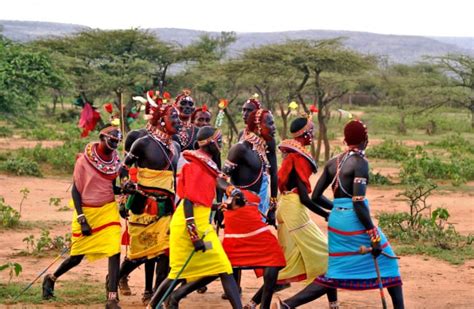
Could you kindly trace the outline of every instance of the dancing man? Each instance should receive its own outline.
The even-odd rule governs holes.
[[[164,103],[160,100],[156,101],[149,98],[152,116],[147,126],[147,134],[139,138],[133,143],[125,161],[126,166],[136,165],[138,170],[137,176],[138,184],[130,182],[124,188],[133,193],[128,204],[132,213],[129,218],[130,245],[127,257],[121,265],[120,274],[121,281],[129,275],[133,270],[146,261],[156,260],[156,275],[155,286],[159,285],[166,277],[169,269],[168,251],[169,247],[169,225],[174,208],[176,171],[180,148],[178,144],[172,140],[172,135],[176,133],[180,127],[178,112],[172,105]],[[150,267],[146,267],[144,303],[148,302],[152,295],[154,263],[150,262]]]
[[[397,260],[386,257],[395,255],[383,232],[373,224],[366,195],[369,172],[369,165],[364,155],[364,151],[368,143],[368,135],[366,126],[360,121],[352,120],[344,127],[344,136],[348,149],[343,153],[328,161],[312,195],[313,202],[319,200],[326,188],[331,184],[334,196],[334,206],[329,217],[328,226],[328,247],[329,255],[328,270],[326,274],[319,277],[310,285],[294,296],[278,304],[280,308],[293,308],[314,300],[327,293],[330,288],[339,288],[355,290],[377,289],[379,285],[375,264],[375,259],[380,269],[382,285],[388,289],[394,308],[399,309],[404,308],[402,284]],[[371,247],[371,254],[364,255],[360,254],[360,246]],[[339,308],[336,303],[332,308]]]
[[[228,158],[224,165],[223,172],[231,177],[231,183],[241,190],[247,201],[245,206],[224,212],[225,224],[223,246],[234,268],[234,274],[236,269],[256,269],[260,276],[263,269],[264,281],[262,295],[261,308],[269,308],[279,270],[285,266],[285,259],[281,248],[277,240],[270,230],[270,226],[266,225],[262,220],[262,215],[258,207],[260,200],[259,193],[263,180],[263,176],[267,171],[269,165],[266,152],[267,142],[274,138],[275,128],[272,113],[263,109],[257,109],[248,116],[246,129],[240,142],[232,146],[229,152]]]
[[[262,176],[262,181],[259,193],[260,199],[259,210],[265,217],[266,222],[271,225],[275,225],[275,213],[277,204],[278,184],[277,170],[278,172],[276,153],[276,142],[273,135],[272,137],[265,141],[267,146],[266,151],[266,155],[268,163],[268,170]],[[247,126],[239,135],[239,141],[242,141],[247,133],[248,128],[248,124],[247,122],[250,114],[254,111],[262,108],[260,101],[258,101],[256,94],[245,102],[242,108],[242,114],[244,122]],[[268,187],[270,184],[270,197],[268,194]]]
[[[219,154],[222,141],[221,131],[211,127],[204,127],[199,130],[198,135],[199,150],[193,151],[185,151],[183,154],[188,163],[185,164],[179,176],[178,193],[182,199],[171,221],[170,250],[170,262],[171,270],[168,276],[153,297],[149,305],[152,309],[164,295],[174,281],[187,282],[170,295],[167,308],[178,308],[178,303],[183,297],[213,281],[219,276],[224,289],[233,308],[238,308],[242,307],[236,283],[232,275],[232,267],[224,251],[217,235],[209,220],[211,209],[215,196],[217,186],[227,192],[229,196],[242,200],[242,192],[226,182],[218,167],[212,158]],[[193,254],[188,264],[185,263],[191,254]]]
[[[78,156],[73,173],[72,199],[75,210],[73,214],[71,245],[70,255],[57,269],[54,273],[45,276],[42,287],[43,300],[54,297],[54,286],[57,279],[82,261],[85,255],[90,262],[101,258],[108,257],[107,302],[106,308],[119,308],[117,293],[120,259],[120,220],[118,208],[114,194],[121,194],[121,189],[114,184],[120,168],[120,160],[116,150],[121,139],[121,132],[116,126],[107,126],[99,132],[100,142],[96,143],[90,143],[86,146],[85,151]]]
[[[193,98],[190,96],[191,92],[189,89],[184,89],[181,94],[176,97],[174,104],[179,112],[179,117],[182,123],[182,127],[173,138],[176,141],[178,141],[181,147],[181,151],[187,150],[191,150],[195,149],[195,145],[198,128],[191,122],[191,117],[195,110],[195,106]]]

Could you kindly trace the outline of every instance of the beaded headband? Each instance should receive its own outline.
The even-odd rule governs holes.
[[[304,134],[310,130],[311,127],[311,131],[314,127],[313,122],[312,122],[310,117],[307,117],[307,122],[303,128],[291,134],[294,137],[298,137]]]
[[[197,142],[200,147],[203,146],[207,145],[213,142],[214,142],[217,144],[218,139],[221,137],[222,137],[222,135],[221,131],[217,129],[213,134],[213,135],[203,140]]]

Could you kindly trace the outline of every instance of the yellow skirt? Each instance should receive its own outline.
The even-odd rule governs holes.
[[[212,244],[212,248],[205,251],[195,252],[189,263],[179,277],[192,281],[203,277],[215,275],[222,273],[232,274],[232,266],[224,251],[220,241],[213,227],[209,222],[211,208],[202,206],[194,206],[194,218],[196,223],[199,236],[201,237],[207,232],[203,242]],[[187,231],[184,213],[184,202],[181,202],[173,216],[171,223],[170,250],[170,264],[171,270],[168,276],[169,279],[175,279],[190,255],[194,251],[194,247],[190,239]]]
[[[129,225],[128,229],[130,237],[130,244],[127,257],[130,259],[136,259],[144,257],[150,259],[165,253],[169,248],[169,227],[171,219],[171,216],[165,216],[161,217],[157,220],[156,216],[144,213],[139,215],[132,214],[129,218]]]
[[[120,224],[120,220],[117,203],[114,201],[99,207],[92,207],[83,205],[82,209],[88,223],[92,230],[92,236],[82,236],[80,224],[77,221],[77,213],[74,209],[72,225],[72,243],[70,256],[81,255],[85,255],[90,262],[98,259],[112,256],[116,254],[120,253],[121,229]]]
[[[284,269],[280,270],[278,278],[279,282],[292,282],[305,280],[307,283],[311,282],[317,277],[325,273],[327,269],[328,257],[327,238],[310,218],[307,209],[300,201],[298,194],[294,193],[281,195],[279,202],[276,215],[279,223],[278,230],[278,240],[283,249],[287,265]]]

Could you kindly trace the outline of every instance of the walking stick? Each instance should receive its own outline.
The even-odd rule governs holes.
[[[71,249],[73,243],[71,243],[68,247],[64,248],[62,252],[42,271],[38,276],[15,297],[13,301],[15,301],[28,290],[29,290],[36,281],[47,271],[61,258]]]
[[[155,309],[159,309],[163,303],[169,295],[173,290],[179,279],[179,277],[182,273],[194,255],[196,251],[193,249],[191,253],[178,273],[175,279],[173,279],[173,280],[163,296],[158,303],[155,308]],[[204,233],[201,239],[202,240],[203,240],[210,230],[208,228]]]
[[[385,299],[383,287],[380,271],[377,260],[375,256],[372,256],[373,258],[374,263],[377,275],[377,279],[379,287],[380,294],[381,298],[382,304],[383,309],[387,309],[386,299]]]
[[[383,286],[379,267],[377,260],[375,256],[372,256],[374,263],[375,268],[376,270],[378,286],[379,286],[380,295],[382,303],[383,309],[387,309],[387,305],[386,300],[384,294]],[[368,248],[364,246],[361,246],[359,250],[360,255],[361,254],[366,254],[371,252],[373,248]],[[389,258],[395,259],[399,259],[400,258],[396,256],[392,256],[382,252],[383,255]]]

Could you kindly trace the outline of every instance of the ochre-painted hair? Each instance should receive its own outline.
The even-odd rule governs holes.
[[[247,128],[251,131],[255,133],[260,134],[260,132],[265,115],[271,114],[271,112],[265,109],[256,109],[249,114],[247,122]]]
[[[359,120],[353,120],[351,121],[345,125],[344,130],[344,137],[347,144],[348,145],[358,145],[367,140],[368,138],[368,134],[367,127]]]

